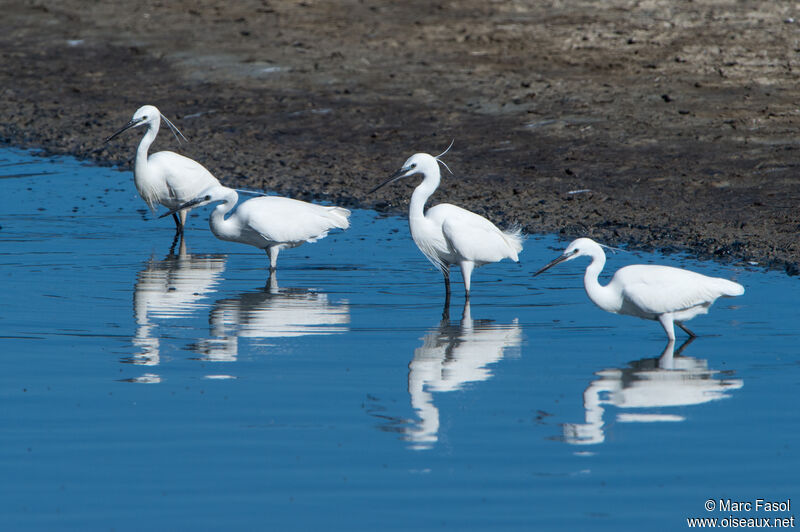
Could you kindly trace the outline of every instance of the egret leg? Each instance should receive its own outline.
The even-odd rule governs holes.
[[[449,319],[449,309],[451,292],[450,283],[450,274],[449,265],[442,267],[442,272],[444,277],[445,287],[446,290],[444,307],[442,315],[443,319]]]
[[[674,342],[675,338],[674,328],[673,323],[673,316],[669,313],[658,315],[658,319],[665,331],[667,335],[669,340]]]
[[[184,209],[179,212],[181,231],[182,231],[185,226],[188,213],[188,210]]]
[[[173,213],[172,216],[174,221],[176,225],[176,230],[179,234],[183,232],[183,225],[180,220],[177,214],[178,213]]]
[[[684,342],[675,353],[675,356],[680,356],[685,349],[696,339],[696,335],[691,337],[687,338]]]
[[[471,274],[475,264],[471,261],[461,261],[460,266],[463,280],[465,288],[465,298],[469,301],[470,294]]]
[[[683,323],[679,321],[675,321],[676,324],[685,332],[692,338],[696,338],[698,336],[686,327]]]
[[[276,270],[277,259],[280,249],[278,246],[272,246],[265,249],[266,252],[269,258],[270,264],[270,270],[271,272]]]

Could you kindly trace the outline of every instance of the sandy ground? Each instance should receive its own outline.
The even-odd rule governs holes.
[[[502,224],[520,222],[528,232],[556,232],[567,238],[588,235],[605,243],[690,252],[698,256],[750,262],[800,272],[799,213],[797,70],[800,66],[800,5],[789,2],[723,0],[365,1],[127,1],[0,1],[0,138],[5,142],[129,167],[140,133],[131,133],[104,146],[103,139],[126,123],[141,104],[156,104],[193,142],[180,146],[163,129],[155,148],[178,150],[200,161],[226,183],[268,189],[303,199],[315,199],[398,212],[405,209],[414,180],[366,194],[416,151],[439,153],[455,138],[455,145],[445,159],[456,175],[446,174],[434,200],[461,204]]]

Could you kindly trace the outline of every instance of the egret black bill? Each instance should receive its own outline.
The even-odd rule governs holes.
[[[196,198],[185,203],[171,210],[166,213],[159,216],[161,218],[174,214],[184,209],[193,207],[198,204],[209,200],[211,196],[204,196],[202,197]]]
[[[411,165],[400,169],[389,177],[387,180],[370,190],[369,193],[370,194],[387,185],[405,177],[412,175],[413,174],[408,173],[416,167],[416,165]]]
[[[547,270],[556,265],[569,259],[573,256],[579,251],[575,250],[568,254],[563,254],[549,263],[539,270],[532,275],[537,276]]]
[[[136,119],[132,119],[124,126],[119,130],[106,139],[104,142],[107,143],[129,129],[133,128],[140,124],[144,121],[144,118],[140,118]]]

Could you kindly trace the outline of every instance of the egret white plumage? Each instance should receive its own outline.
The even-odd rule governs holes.
[[[400,179],[420,174],[424,177],[412,194],[409,209],[409,226],[412,238],[417,246],[433,265],[443,273],[446,289],[446,302],[450,300],[450,266],[456,264],[461,268],[465,291],[465,297],[469,300],[470,293],[471,275],[474,268],[508,258],[518,263],[518,254],[522,249],[523,236],[520,229],[504,231],[482,216],[452,204],[443,203],[424,210],[426,202],[439,186],[441,177],[439,163],[445,164],[439,159],[449,149],[435,157],[425,153],[417,153],[406,160],[402,167],[383,183],[374,188],[371,192]]]
[[[536,276],[557,264],[583,256],[592,258],[584,274],[584,286],[588,296],[595,305],[611,313],[628,315],[660,322],[670,340],[675,340],[674,323],[691,336],[696,336],[682,323],[700,314],[706,314],[714,301],[721,297],[732,297],[742,295],[745,290],[743,286],[727,279],[710,277],[684,269],[658,265],[630,265],[619,269],[605,287],[599,284],[598,277],[606,262],[606,257],[601,245],[588,238],[580,238],[573,241],[560,256],[535,273]]]
[[[173,211],[173,216],[177,231],[182,232],[189,208],[178,211],[177,207],[197,197],[200,193],[213,185],[220,185],[219,181],[201,164],[185,156],[169,151],[161,151],[148,156],[148,150],[156,138],[162,117],[175,135],[185,138],[180,132],[155,106],[146,105],[139,108],[128,123],[104,142],[108,142],[127,130],[146,125],[147,129],[138,146],[134,164],[134,183],[140,195],[153,212],[158,203]]]
[[[188,209],[211,203],[222,202],[212,210],[209,221],[210,228],[216,237],[220,239],[250,245],[266,251],[270,261],[270,270],[275,271],[279,250],[296,247],[307,242],[314,242],[325,237],[331,229],[348,229],[350,211],[341,207],[317,205],[298,200],[275,196],[260,196],[242,202],[230,216],[225,217],[238,203],[238,194],[236,190],[220,185],[215,185],[203,191],[195,198],[174,208],[162,217],[184,209]]]

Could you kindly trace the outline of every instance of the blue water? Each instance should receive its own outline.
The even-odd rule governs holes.
[[[529,237],[519,265],[506,262],[475,271],[471,306],[464,308],[458,273],[449,320],[442,320],[443,289],[440,276],[413,246],[404,219],[356,210],[349,230],[281,254],[277,279],[268,280],[264,252],[215,239],[207,229],[207,208],[189,217],[185,248],[173,244],[173,222],[150,215],[134,190],[130,172],[87,166],[68,158],[39,158],[18,150],[0,150],[0,395],[0,530],[467,530],[684,529],[687,517],[791,517],[793,510],[776,514],[705,511],[706,499],[784,500],[798,497],[800,415],[795,407],[800,388],[797,312],[798,280],[778,273],[670,256],[622,253],[609,256],[609,270],[640,261],[671,264],[737,280],[748,288],[744,297],[718,301],[711,311],[688,324],[700,337],[670,359],[659,324],[607,314],[592,306],[583,291],[581,261],[564,264],[534,279],[531,274],[567,244],[550,237]]]

